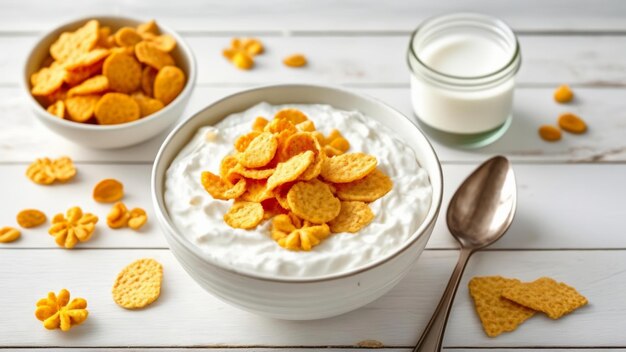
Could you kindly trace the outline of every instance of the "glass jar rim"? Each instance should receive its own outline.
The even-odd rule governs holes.
[[[502,20],[495,17],[476,13],[465,12],[456,13],[434,16],[426,19],[415,29],[411,35],[409,43],[409,54],[423,67],[430,72],[440,77],[450,79],[468,82],[484,80],[498,75],[504,72],[519,61],[520,53],[520,46],[517,37],[511,28]],[[462,19],[489,21],[500,29],[504,31],[512,37],[515,46],[510,58],[504,65],[493,71],[486,74],[475,76],[459,76],[445,73],[435,69],[423,62],[419,57],[415,51],[414,42],[417,35],[430,25],[439,21],[451,20]],[[408,65],[411,71],[414,72],[409,56],[408,61]],[[517,65],[513,73],[518,71],[520,65]]]

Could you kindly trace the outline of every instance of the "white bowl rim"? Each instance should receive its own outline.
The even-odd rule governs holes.
[[[63,23],[47,31],[40,35],[30,49],[25,59],[20,82],[22,87],[28,98],[31,105],[41,113],[39,115],[51,122],[65,127],[74,128],[78,130],[99,131],[115,131],[141,125],[165,115],[185,96],[195,87],[197,71],[196,62],[193,52],[189,46],[181,36],[169,27],[157,22],[160,29],[165,33],[174,37],[183,54],[189,61],[189,70],[186,84],[184,88],[175,99],[168,104],[162,109],[143,118],[130,122],[111,125],[99,125],[80,123],[56,117],[50,114],[34,97],[30,92],[30,82],[27,73],[28,68],[27,64],[34,52],[51,33],[59,31],[65,27],[69,27],[92,20],[123,20],[143,23],[148,20],[124,16],[106,15],[100,16],[86,16],[74,19]]]
[[[180,122],[168,135],[160,147],[154,162],[151,174],[151,196],[156,215],[162,226],[165,226],[172,238],[205,262],[219,269],[229,273],[261,281],[281,283],[286,284],[327,282],[357,275],[379,266],[391,260],[407,250],[420,238],[429,227],[434,225],[442,205],[443,189],[443,175],[440,161],[431,143],[413,121],[396,109],[376,98],[360,93],[356,93],[344,88],[330,85],[310,84],[295,84],[271,84],[243,90],[229,95],[219,99],[206,106],[184,121]],[[429,178],[435,176],[439,178],[442,190],[437,194],[433,194],[430,207],[437,206],[432,213],[429,208],[428,214],[413,235],[411,239],[406,241],[403,245],[384,257],[353,269],[340,273],[308,278],[277,277],[265,274],[240,271],[222,264],[207,256],[200,249],[179,233],[171,222],[164,205],[156,194],[156,171],[161,164],[162,154],[179,131],[192,120],[214,106],[239,95],[251,93],[257,91],[274,88],[287,88],[291,87],[323,89],[337,91],[363,99],[369,100],[387,109],[405,119],[415,127],[415,131],[424,139],[437,164],[436,176],[429,174]]]

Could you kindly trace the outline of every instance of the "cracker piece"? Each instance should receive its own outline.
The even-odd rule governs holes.
[[[182,91],[184,89],[186,77],[183,71],[179,68],[175,66],[165,66],[160,69],[155,78],[153,89],[154,98],[158,99],[166,105],[173,101]]]
[[[138,105],[140,109],[140,117],[145,117],[150,115],[160,110],[164,107],[164,104],[159,100],[148,97],[140,93],[132,95],[132,97]]]
[[[249,229],[255,228],[263,219],[264,210],[261,204],[256,202],[250,202],[243,201],[239,202],[235,202],[229,210],[224,216],[224,221],[230,226],[234,228]]]
[[[21,234],[19,230],[12,227],[4,227],[0,228],[0,243],[9,243],[15,241],[20,238]]]
[[[101,48],[97,48],[90,51],[78,54],[69,58],[63,65],[66,70],[70,71],[74,71],[79,70],[86,67],[89,67],[105,59],[111,52],[107,49]]]
[[[168,53],[174,50],[177,44],[175,38],[170,35],[165,34],[163,35],[156,35],[149,33],[145,33],[142,38],[160,50]]]
[[[276,170],[268,179],[267,189],[272,190],[278,186],[296,180],[310,166],[314,159],[314,155],[312,151],[306,151],[284,162],[278,163]]]
[[[508,287],[501,292],[503,297],[526,307],[543,312],[552,319],[557,319],[589,303],[586,298],[576,291],[576,289],[563,283],[547,277],[543,277],[529,283],[518,283]]]
[[[143,93],[150,97],[153,97],[154,91],[153,93],[154,83],[158,71],[152,67],[147,66],[142,70],[141,87]]]
[[[363,178],[375,169],[377,165],[377,161],[374,156],[362,153],[351,153],[340,155],[326,159],[321,171],[321,176],[327,181],[335,183],[345,183],[354,181]]]
[[[339,199],[346,201],[351,201],[372,202],[386,195],[393,187],[393,183],[390,178],[379,169],[377,168],[362,179],[347,183],[339,183],[335,185],[336,189],[336,194]]]
[[[100,95],[77,95],[79,96],[70,97],[65,100],[65,104],[67,111],[69,119],[76,122],[86,122],[93,117],[96,105],[100,99]]]
[[[240,164],[249,168],[256,168],[266,166],[274,157],[278,146],[278,142],[275,136],[271,133],[267,132],[263,132],[253,139],[241,155],[239,159]]]
[[[39,226],[46,222],[47,219],[45,214],[39,210],[35,209],[25,209],[17,213],[16,220],[19,225],[24,228],[31,228]]]
[[[535,311],[506,299],[501,296],[504,290],[520,283],[520,280],[504,278],[499,276],[492,276],[490,277],[475,277],[470,280],[469,285],[469,292],[474,301],[476,311],[482,323],[484,331],[488,336],[493,337],[497,336],[504,332],[509,332],[514,330],[523,322],[534,315]]]
[[[99,94],[104,92],[109,89],[109,85],[108,78],[103,75],[98,75],[88,79],[84,81],[80,84],[68,90],[67,94],[69,97],[81,95],[86,95]]]
[[[124,47],[131,47],[142,41],[143,37],[133,28],[129,27],[121,27],[114,35],[114,39],[117,45]]]
[[[119,273],[112,288],[112,293],[114,301],[120,306],[126,309],[137,309],[146,307],[159,298],[163,274],[163,269],[160,263],[152,259],[140,259],[130,264]]]
[[[50,105],[47,109],[48,112],[53,115],[63,119],[65,116],[65,105],[63,100],[57,100],[57,101]]]
[[[366,203],[358,201],[341,201],[341,209],[338,215],[333,219],[328,222],[331,232],[336,233],[345,232],[356,233],[366,226],[374,219],[374,215],[370,208]]]
[[[31,77],[31,81],[35,82],[31,90],[31,93],[36,96],[42,96],[49,95],[60,89],[63,84],[65,80],[65,71],[59,68],[48,68],[44,67],[37,72]]]
[[[110,88],[114,91],[129,94],[139,89],[141,83],[142,73],[141,66],[134,57],[122,52],[114,52],[104,61],[103,68],[103,75],[108,78]]]
[[[126,94],[118,93],[107,93],[99,100],[95,107],[95,114],[97,121],[101,124],[106,125],[117,124],[135,121],[140,118],[140,108],[136,101]]]
[[[317,180],[298,182],[292,186],[287,195],[287,200],[291,211],[299,217],[316,224],[320,224],[328,222],[335,218],[340,213],[341,205],[339,199],[334,196],[326,184]]]
[[[174,60],[169,53],[163,51],[159,49],[154,45],[146,41],[143,41],[135,45],[135,54],[138,60],[143,63],[152,67],[158,70],[166,66],[171,66],[175,64]]]
[[[90,20],[74,32],[64,32],[59,37],[50,47],[50,54],[54,59],[63,62],[75,54],[87,52],[94,48],[98,40],[99,34],[99,22],[96,20]]]

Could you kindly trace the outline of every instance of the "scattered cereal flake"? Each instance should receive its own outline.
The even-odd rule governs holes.
[[[295,54],[287,56],[283,60],[283,62],[286,66],[296,68],[305,66],[307,64],[307,60],[305,56],[301,54]]]
[[[538,132],[540,137],[546,141],[553,142],[557,141],[561,139],[561,132],[557,127],[550,125],[543,125],[539,127]]]
[[[470,294],[473,299],[477,313],[482,323],[485,332],[488,336],[493,337],[497,336],[504,332],[509,332],[514,330],[523,322],[535,314],[534,310],[523,306],[502,297],[502,292],[508,288],[520,283],[517,279],[509,279],[498,276],[491,277],[475,277],[471,279],[468,286]]]
[[[287,138],[283,145],[281,153],[282,153],[282,159],[286,160],[296,155],[308,150],[312,151],[314,154],[314,159],[311,165],[307,169],[299,178],[303,180],[310,180],[316,178],[321,172],[325,158],[320,145],[316,138],[310,132],[297,132]]]
[[[62,62],[77,54],[87,52],[94,48],[98,40],[99,32],[99,22],[96,20],[91,20],[87,22],[80,28],[73,32],[64,32],[59,37],[50,47],[50,54],[54,59]]]
[[[328,222],[332,233],[336,233],[345,232],[356,233],[369,224],[374,219],[374,214],[366,203],[358,201],[341,201],[341,209],[338,215],[333,219]]]
[[[379,169],[377,168],[365,177],[361,179],[352,182],[336,184],[336,194],[339,199],[347,201],[353,201],[372,202],[382,197],[390,191],[393,187],[393,183],[390,178]]]
[[[115,202],[121,199],[124,195],[124,188],[123,184],[119,181],[115,179],[103,179],[95,185],[92,193],[94,201],[105,203],[110,203]]]
[[[249,55],[254,56],[261,54],[264,52],[264,48],[262,42],[259,40],[255,38],[249,38],[242,41],[241,42],[241,48],[249,54]]]
[[[21,234],[19,230],[12,227],[4,227],[0,228],[0,243],[9,243],[15,241],[20,238]]]
[[[216,175],[207,171],[203,171],[201,177],[201,182],[204,188],[213,198],[218,199],[225,200],[238,198],[240,196],[246,191],[246,179],[239,179],[235,185],[229,184]]]
[[[51,114],[60,118],[64,118],[65,116],[65,105],[63,100],[58,100],[49,106],[48,105],[47,111]]]
[[[130,264],[119,273],[112,288],[112,293],[114,301],[120,306],[126,309],[136,309],[143,308],[154,302],[160,295],[163,272],[162,265],[153,259],[140,259]]]
[[[267,187],[270,191],[278,186],[295,180],[303,173],[304,173],[314,160],[314,155],[312,151],[306,151],[284,162],[278,163],[276,170],[268,179]]]
[[[135,54],[138,60],[143,63],[152,67],[158,70],[166,66],[171,66],[175,64],[174,60],[170,54],[157,48],[155,45],[146,41],[143,41],[135,45]]]
[[[307,220],[313,223],[320,224],[325,223],[335,218],[340,212],[341,207],[340,200],[334,196],[326,184],[317,180],[298,182],[292,186],[287,195],[287,200],[291,211],[302,219]]]
[[[100,95],[78,95],[76,96],[70,97],[65,100],[65,104],[68,114],[68,118],[73,121],[78,122],[86,122],[94,116],[95,107],[100,99]]]
[[[232,57],[232,61],[235,67],[236,67],[243,70],[250,70],[254,65],[254,61],[250,55],[242,51],[236,51]]]
[[[321,173],[322,178],[330,182],[337,183],[345,183],[354,181],[362,178],[366,176],[375,169],[377,165],[377,161],[374,156],[362,153],[351,153],[340,155],[326,159],[322,168]]]
[[[587,131],[587,126],[585,121],[578,116],[572,113],[564,113],[559,116],[558,121],[559,127],[564,130],[571,133],[577,134],[581,134]]]
[[[129,227],[134,230],[139,230],[147,221],[148,220],[146,211],[144,209],[140,208],[134,208],[130,211],[129,215],[130,215],[128,222],[128,227]]]
[[[40,299],[36,304],[36,308],[35,315],[38,320],[42,321],[45,328],[51,330],[59,328],[63,331],[68,331],[72,327],[82,323],[88,318],[87,301],[82,298],[75,298],[70,303],[70,294],[68,290],[62,289],[57,296],[53,292],[49,292],[47,298]]]
[[[130,214],[126,206],[123,202],[116,202],[112,207],[107,217],[107,224],[110,228],[114,229],[118,229],[127,226],[130,218]]]
[[[107,77],[110,89],[116,92],[125,93],[131,93],[139,89],[142,77],[142,71],[140,63],[132,56],[122,52],[114,52],[104,61],[103,68],[103,75]]]
[[[154,82],[157,74],[159,71],[150,66],[145,66],[142,72],[141,85],[142,92],[150,97],[153,97]]]
[[[116,44],[122,47],[126,47],[130,46],[131,47],[137,44],[143,40],[143,38],[134,28],[128,27],[121,27],[114,35],[114,39]]]
[[[98,75],[88,79],[84,81],[80,84],[68,90],[67,95],[71,97],[77,95],[85,95],[98,94],[103,92],[109,89],[109,85],[108,78],[103,75]]]
[[[155,78],[154,85],[154,97],[162,102],[166,105],[175,99],[182,91],[185,85],[185,74],[181,69],[175,66],[171,66],[167,65],[160,69]]]
[[[126,94],[120,93],[107,93],[99,100],[95,107],[95,114],[96,118],[100,124],[105,125],[117,124],[135,121],[140,118],[140,108],[136,101]]]
[[[17,214],[16,218],[17,222],[21,227],[26,228],[32,228],[41,225],[46,222],[46,215],[42,212],[36,209],[24,209]]]
[[[587,299],[576,291],[573,287],[569,286],[564,283],[560,283],[548,277],[543,277],[529,283],[522,283],[518,282],[513,285],[508,286],[501,292],[503,297],[523,306],[546,313],[551,319],[557,319],[587,304]]]
[[[573,99],[574,95],[573,91],[571,89],[568,85],[561,85],[555,90],[554,95],[554,100],[557,102],[561,103],[565,103],[569,102]]]
[[[52,225],[48,231],[50,235],[54,236],[57,244],[62,247],[69,249],[73,248],[78,242],[84,242],[90,239],[95,229],[95,226],[98,221],[98,217],[90,213],[83,213],[80,207],[73,207],[68,209],[65,216],[60,213],[55,216],[52,221]]]
[[[224,221],[230,226],[234,228],[251,229],[257,226],[263,219],[264,210],[261,203],[244,201],[239,201],[234,203],[227,213],[224,216]]]
[[[244,167],[255,168],[262,167],[268,164],[274,157],[278,146],[278,142],[275,136],[271,133],[267,132],[263,132],[254,138],[240,156],[239,161]]]

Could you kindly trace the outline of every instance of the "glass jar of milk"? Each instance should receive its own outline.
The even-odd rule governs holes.
[[[453,144],[471,147],[483,146],[496,140],[506,131],[511,122],[515,76],[521,66],[521,56],[519,44],[513,31],[502,21],[485,15],[466,13],[445,15],[427,20],[414,31],[410,41],[408,53],[408,62],[411,73],[411,97],[414,110],[423,127],[435,137]]]

